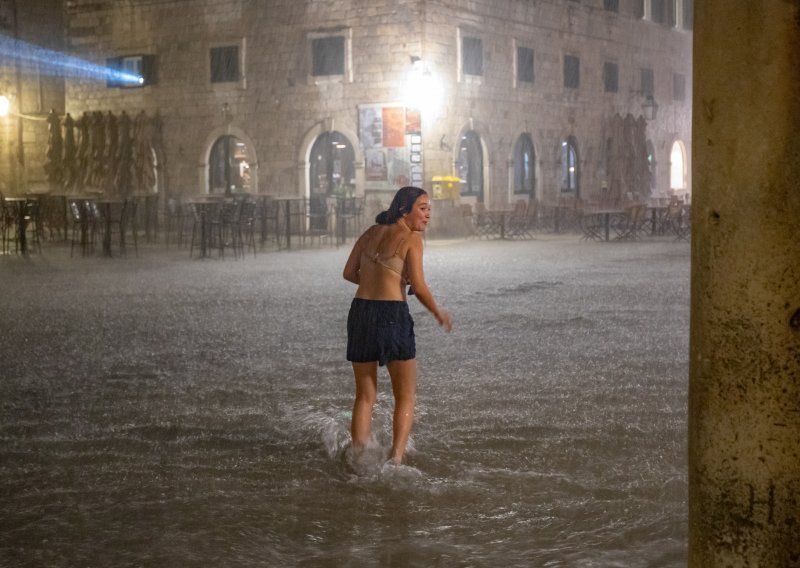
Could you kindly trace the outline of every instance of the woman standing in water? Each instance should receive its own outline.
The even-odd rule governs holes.
[[[424,189],[408,186],[397,191],[389,208],[376,216],[376,224],[365,231],[354,245],[343,272],[344,279],[359,285],[348,316],[347,359],[352,362],[356,386],[351,428],[353,448],[357,452],[363,450],[370,437],[373,408],[376,399],[378,366],[386,365],[390,375],[395,402],[393,418],[393,441],[389,459],[397,465],[402,462],[413,421],[416,389],[416,371],[414,326],[406,300],[405,285],[410,284],[414,294],[448,333],[452,326],[451,316],[438,307],[425,281],[423,270],[423,245],[421,234],[430,222],[430,200]]]

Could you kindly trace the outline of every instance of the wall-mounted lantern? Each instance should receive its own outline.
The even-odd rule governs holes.
[[[653,95],[648,95],[642,105],[645,120],[651,121],[656,119],[658,109],[658,105],[654,99]]]

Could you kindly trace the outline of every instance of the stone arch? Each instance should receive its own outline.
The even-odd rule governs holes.
[[[210,165],[209,160],[212,148],[217,140],[223,136],[234,136],[245,143],[251,155],[249,162],[251,174],[251,182],[254,193],[259,193],[258,169],[258,154],[256,146],[252,138],[243,130],[234,126],[229,125],[222,127],[216,128],[211,131],[204,141],[202,147],[202,153],[199,161],[198,170],[198,187],[205,193],[209,193],[209,173]]]
[[[453,146],[453,162],[452,171],[458,172],[458,168],[461,144],[462,138],[469,132],[474,132],[479,136],[482,162],[482,197],[470,196],[465,196],[467,203],[473,199],[489,204],[493,202],[494,195],[493,195],[491,179],[491,168],[489,148],[491,147],[491,138],[488,127],[484,124],[471,118],[461,127],[456,138],[456,142]]]
[[[364,157],[356,130],[345,124],[337,124],[332,118],[316,123],[305,133],[298,148],[297,167],[298,172],[297,179],[297,196],[309,197],[311,188],[309,184],[310,168],[310,154],[316,140],[325,132],[337,131],[348,139],[352,145],[354,154],[355,186],[355,195],[364,196]]]

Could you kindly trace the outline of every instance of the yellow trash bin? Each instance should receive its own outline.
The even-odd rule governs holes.
[[[432,184],[433,199],[447,199],[455,201],[459,200],[460,196],[460,178],[453,176],[433,176],[432,180],[433,186]]]

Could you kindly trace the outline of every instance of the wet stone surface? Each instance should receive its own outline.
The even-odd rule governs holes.
[[[415,299],[409,300],[416,323],[419,366],[418,410],[407,464],[383,468],[381,460],[390,442],[391,392],[383,370],[374,424],[374,463],[355,471],[348,459],[352,375],[344,356],[346,313],[355,288],[340,278],[348,250],[327,248],[263,253],[254,258],[190,260],[187,251],[140,244],[140,258],[69,257],[68,247],[47,244],[41,255],[0,257],[0,366],[0,566],[344,566],[431,565],[466,566],[684,566],[687,534],[686,433],[688,354],[689,245],[668,240],[625,243],[581,243],[576,236],[546,236],[527,242],[430,242],[426,251],[426,275],[436,296],[455,317],[454,333],[445,335]]]

